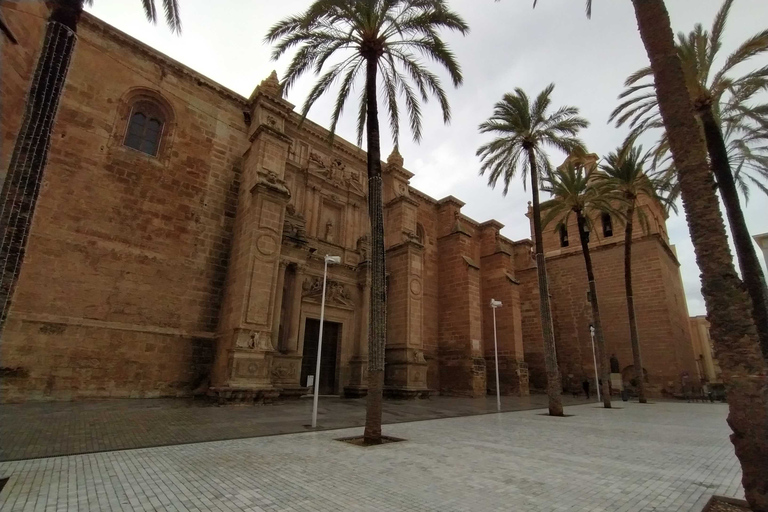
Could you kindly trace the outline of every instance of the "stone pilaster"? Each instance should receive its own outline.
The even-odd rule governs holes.
[[[523,359],[522,322],[520,292],[520,283],[516,277],[513,261],[514,251],[511,242],[503,238],[499,232],[504,226],[496,221],[488,221],[480,225],[483,335],[484,335],[484,354],[486,362],[488,390],[495,395],[496,387],[493,319],[493,311],[490,307],[490,300],[494,299],[502,302],[502,306],[496,310],[496,320],[499,360],[499,382],[502,395],[528,396],[529,392],[527,365]]]
[[[285,346],[281,348],[281,352],[292,354],[298,354],[299,341],[302,295],[302,287],[307,266],[303,264],[296,266],[296,270],[294,282],[294,287],[292,293],[292,303],[288,328],[288,333],[285,340]]]
[[[465,204],[450,196],[438,202],[438,220],[441,226],[438,235],[439,309],[438,352],[440,363],[440,393],[446,395],[469,396],[482,396],[486,394],[486,365],[483,348],[480,279],[480,268],[473,249],[473,230],[466,226],[459,209]]]
[[[279,266],[285,210],[291,195],[284,181],[285,165],[291,140],[283,133],[285,119],[293,107],[280,97],[278,79],[274,73],[256,89],[251,99],[250,148],[245,152],[226,289],[223,304],[217,348],[209,393],[221,400],[240,400],[269,399],[277,396],[280,391],[273,386],[272,361],[275,352],[273,340],[275,317],[279,316],[281,307],[278,297]]]
[[[412,175],[402,169],[403,159],[396,150],[389,156],[384,172],[385,206],[388,284],[387,293],[387,331],[385,381],[385,392],[388,396],[405,398],[426,397],[429,391],[426,384],[427,364],[424,355],[422,334],[423,324],[423,246],[417,235],[418,202],[410,197],[408,181]]]
[[[368,383],[368,332],[370,305],[370,264],[365,258],[357,267],[358,275],[358,289],[361,307],[357,310],[356,342],[355,353],[349,362],[349,369],[350,373],[348,385],[344,389],[344,396],[351,398],[361,397],[367,395]],[[364,258],[368,253],[366,246],[362,252]]]

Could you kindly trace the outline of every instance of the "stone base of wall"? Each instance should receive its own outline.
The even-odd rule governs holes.
[[[481,357],[467,358],[441,357],[440,376],[440,394],[444,396],[455,396],[476,397],[487,395],[486,380],[486,369],[485,360]]]
[[[535,352],[524,352],[524,360],[528,368],[528,373],[529,389],[546,390],[547,380],[545,362],[543,353]]]
[[[392,387],[384,387],[383,393],[385,398],[396,399],[405,399],[428,398],[430,395],[430,390],[422,388],[414,388]]]
[[[499,382],[501,395],[508,396],[528,396],[530,393],[529,389],[528,370],[527,364],[509,356],[499,356]],[[496,395],[495,360],[494,356],[486,357],[487,379],[488,394]]]
[[[228,387],[209,388],[207,395],[209,399],[221,405],[243,403],[241,404],[260,403],[270,403],[281,396],[281,389],[252,389]]]
[[[7,321],[0,346],[0,365],[3,376],[0,380],[0,402],[67,400],[86,398],[144,398],[189,396],[209,377],[213,356],[214,339],[206,333],[201,334],[177,332],[173,329],[157,328],[60,317],[48,318],[12,314]]]
[[[346,386],[344,389],[344,398],[361,398],[367,396],[368,389],[367,386]]]

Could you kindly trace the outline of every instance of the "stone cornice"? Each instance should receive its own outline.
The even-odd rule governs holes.
[[[438,200],[415,188],[409,185],[408,190],[409,188],[409,193],[415,195],[421,199],[433,205],[438,205]]]
[[[390,207],[402,202],[411,204],[412,205],[418,207],[419,203],[416,200],[405,195],[399,196],[394,198],[385,204],[384,207]]]
[[[148,58],[152,61],[160,65],[165,69],[170,69],[185,78],[193,80],[197,85],[204,86],[228,100],[235,102],[238,106],[244,109],[248,106],[248,99],[209,78],[119,30],[102,20],[86,12],[82,16],[80,24],[89,28]]]
[[[273,128],[266,124],[260,124],[254,131],[249,138],[249,142],[253,142],[261,133],[268,133],[274,137],[285,142],[289,144],[293,141],[291,138],[285,134]]]

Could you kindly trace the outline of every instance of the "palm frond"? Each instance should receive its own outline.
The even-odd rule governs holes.
[[[398,146],[400,133],[400,107],[404,106],[413,139],[418,142],[422,136],[422,103],[434,96],[439,101],[445,123],[450,122],[450,109],[447,96],[438,77],[422,63],[421,59],[433,62],[446,70],[454,86],[458,87],[463,81],[461,69],[454,54],[440,36],[440,31],[454,31],[464,35],[470,30],[465,21],[442,0],[370,0],[355,2],[344,0],[315,0],[303,13],[285,18],[271,27],[264,40],[273,45],[272,59],[278,59],[288,51],[296,50],[281,84],[285,94],[305,75],[311,72],[320,76],[302,106],[302,116],[306,116],[317,99],[331,90],[338,80],[340,85],[331,119],[331,133],[334,133],[347,101],[359,77],[363,78],[364,63],[375,62],[378,89],[387,114],[392,141]],[[357,125],[358,144],[361,144],[368,113],[364,90],[359,102]],[[339,58],[341,62],[329,64]]]
[[[589,122],[579,116],[579,111],[575,107],[565,106],[550,113],[551,97],[555,84],[550,84],[531,101],[526,93],[521,88],[516,88],[513,93],[507,93],[494,106],[492,115],[478,126],[480,133],[493,133],[497,138],[479,147],[477,154],[481,160],[480,175],[488,174],[488,184],[493,188],[501,178],[504,183],[503,195],[508,192],[511,181],[519,174],[522,178],[524,187],[527,186],[527,177],[529,172],[536,172],[541,179],[547,177],[552,170],[552,164],[544,148],[554,148],[568,154],[572,151],[585,148],[582,142],[577,136],[579,131],[587,126]],[[529,154],[533,155],[537,168],[531,169]]]

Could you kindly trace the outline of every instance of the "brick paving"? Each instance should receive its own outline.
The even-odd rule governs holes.
[[[304,399],[291,402],[280,402],[270,405],[217,407],[199,401],[183,399],[128,399],[82,402],[55,402],[0,405],[0,461],[52,456],[252,437],[305,431],[311,417],[311,400]],[[496,410],[495,397],[468,398],[433,397],[427,400],[385,401],[383,419],[385,423],[392,423],[489,413]],[[365,418],[365,399],[350,400],[324,396],[320,401],[318,425],[324,429],[362,426]],[[546,407],[547,400],[545,395],[533,395],[528,397],[502,397],[502,410],[512,411]],[[563,396],[564,404],[583,403],[585,399]]]
[[[121,451],[0,463],[0,477],[11,476],[0,496],[0,511],[116,510],[319,511],[357,510],[476,511],[517,510],[529,512],[557,511],[592,512],[699,511],[712,493],[742,498],[739,467],[728,438],[727,406],[720,404],[658,403],[649,406],[625,402],[622,409],[606,411],[593,404],[569,407],[570,418],[551,418],[537,410],[396,424],[385,427],[386,434],[405,438],[409,441],[365,449],[333,441],[337,437],[359,434],[359,428]]]

